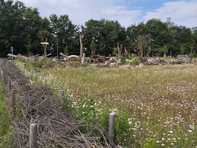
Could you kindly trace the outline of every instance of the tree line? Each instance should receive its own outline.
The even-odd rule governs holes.
[[[103,20],[94,20],[92,19],[87,21],[84,26],[78,26],[72,23],[67,14],[65,15],[58,16],[54,14],[47,18],[42,18],[36,8],[30,8],[25,6],[22,2],[18,1],[15,2],[10,0],[6,1],[4,0],[0,0],[0,56],[6,56],[10,51],[12,46],[14,49],[14,53],[19,53],[27,55],[43,54],[43,48],[40,43],[43,42],[49,42],[49,45],[47,49],[53,55],[57,54],[57,49],[59,49],[58,51],[68,55],[73,54],[79,55],[80,51],[80,40],[79,36],[81,35],[85,53],[90,56],[98,55],[111,56],[119,54],[127,56],[133,53],[139,56],[175,56],[179,54],[191,54],[195,55],[197,51],[197,31],[193,31],[189,28],[182,26],[178,26],[174,25],[169,22],[163,22],[157,19],[151,19],[145,23],[141,23],[137,25],[132,25],[126,28],[120,25],[119,21]]]

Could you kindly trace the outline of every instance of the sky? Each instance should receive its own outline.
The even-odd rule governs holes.
[[[42,17],[47,17],[53,14],[61,15],[65,14],[69,15],[69,16],[73,23],[78,25],[83,24],[90,19],[101,19],[118,20],[123,26],[127,27],[133,24],[138,24],[141,22],[145,22],[150,19],[155,18],[159,19],[165,22],[169,16],[175,24],[190,27],[197,27],[197,0],[22,0],[27,6],[39,8],[38,9]]]

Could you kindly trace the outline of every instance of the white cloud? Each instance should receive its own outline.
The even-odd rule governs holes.
[[[176,23],[178,25],[183,25],[189,27],[193,27],[197,26],[197,0],[183,0],[181,1],[176,1],[168,2],[164,3],[161,7],[151,12],[148,12],[145,17],[145,19],[146,21],[152,18],[158,18],[164,21],[166,21],[167,16],[168,17],[171,17],[172,21]]]
[[[134,24],[142,20],[140,20],[140,19],[142,15],[142,11],[138,10],[128,10],[127,8],[123,7],[112,7],[112,8],[101,11],[103,12],[103,17],[104,15],[106,19],[113,20],[117,20],[122,24],[125,26],[130,26],[128,25]]]
[[[68,14],[73,22],[76,24],[84,24],[84,22],[92,18],[95,19],[104,19],[102,18],[113,20],[118,20],[122,25],[127,26],[136,23],[140,21],[139,18],[142,18],[142,12],[139,10],[129,10],[127,7],[123,6],[118,6],[114,4],[114,0],[57,0],[22,0],[26,5],[38,8],[42,16],[48,16],[52,14]]]
[[[126,26],[138,23],[144,20],[146,21],[152,18],[158,18],[166,22],[166,17],[171,17],[174,22],[179,25],[184,25],[190,27],[197,26],[197,0],[175,0],[166,2],[159,8],[147,12],[140,8],[133,9],[129,8],[129,5],[135,6],[132,2],[136,2],[137,0],[130,0],[131,4],[126,0],[122,0],[121,6],[114,3],[121,0],[21,0],[27,5],[27,6],[37,7],[39,11],[42,16],[48,16],[52,14],[68,14],[72,21],[76,24],[84,24],[84,22],[90,19],[101,19],[103,18],[113,20],[118,20],[122,25]],[[138,0],[139,3],[141,2],[143,3],[148,1],[150,2],[155,0]]]

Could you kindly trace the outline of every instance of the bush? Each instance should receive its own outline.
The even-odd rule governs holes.
[[[93,99],[84,97],[85,98],[83,98],[73,106],[74,112],[74,116],[75,114],[76,118],[88,124],[89,124],[95,121],[96,117],[96,104],[94,100]]]
[[[139,57],[133,57],[130,59],[126,59],[125,62],[126,64],[135,65],[139,65],[140,64],[140,60]]]

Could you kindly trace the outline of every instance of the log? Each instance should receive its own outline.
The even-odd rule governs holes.
[[[12,54],[8,54],[7,56],[13,58],[17,58],[17,55]]]
[[[64,53],[62,53],[61,51],[60,56],[67,57]]]

